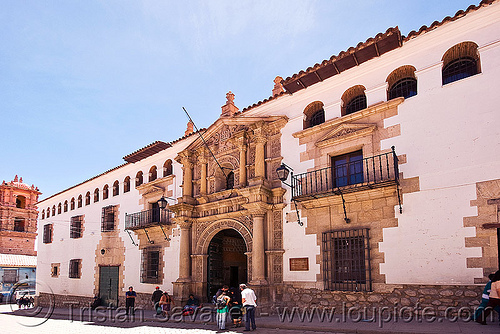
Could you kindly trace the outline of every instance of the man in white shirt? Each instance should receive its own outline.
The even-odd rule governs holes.
[[[255,314],[256,302],[257,298],[253,290],[249,288],[244,284],[240,284],[240,287],[242,299],[242,304],[246,311],[245,326],[245,331],[250,331],[250,323],[252,326],[252,330],[256,330],[255,318]]]

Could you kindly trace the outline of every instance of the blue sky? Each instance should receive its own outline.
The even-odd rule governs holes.
[[[271,95],[274,78],[278,75],[286,78],[394,26],[399,26],[403,35],[457,12],[480,1],[464,0],[415,1],[405,0],[309,1],[305,0],[195,1],[128,0],[41,1],[3,0],[0,14],[0,180],[11,181],[17,173],[28,184],[35,184],[42,193],[41,200],[123,163],[122,157],[157,140],[172,141],[184,135],[187,119],[181,108],[186,107],[199,128],[208,126],[218,118],[227,93],[230,89],[235,95],[235,104],[242,109]]]

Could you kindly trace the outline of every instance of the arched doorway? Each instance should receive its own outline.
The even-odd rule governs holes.
[[[207,271],[207,296],[209,300],[215,295],[218,289],[225,285],[232,287],[238,287],[238,284],[243,283],[247,281],[247,255],[246,257],[247,247],[245,241],[239,232],[233,229],[224,229],[216,234],[211,240],[208,248]]]

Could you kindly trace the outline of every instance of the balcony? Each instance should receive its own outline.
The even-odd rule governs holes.
[[[170,225],[172,222],[172,212],[168,210],[163,210],[159,208],[155,208],[131,214],[126,214],[125,219],[125,229],[132,230],[149,227],[157,225]]]
[[[296,201],[301,201],[328,196],[399,184],[399,180],[398,159],[393,147],[393,151],[375,156],[349,161],[348,163],[340,164],[336,163],[333,166],[296,175],[292,175],[292,198]]]

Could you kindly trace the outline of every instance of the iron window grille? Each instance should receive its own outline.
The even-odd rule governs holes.
[[[71,217],[70,228],[70,238],[81,238],[82,236],[82,231],[83,217],[84,216],[81,215],[77,216]]]
[[[113,196],[115,196],[119,195],[119,182],[117,181],[115,181],[113,185]]]
[[[367,108],[367,103],[366,96],[363,94],[355,97],[349,101],[346,106],[345,113],[347,115],[358,111]]]
[[[103,189],[103,197],[102,195],[103,200],[106,199],[108,199],[109,195],[109,187],[110,186],[106,185],[105,186]]]
[[[323,274],[325,285],[325,289],[329,290],[344,291],[372,291],[369,239],[369,229],[365,228],[364,229],[340,230],[325,232],[322,235],[323,269]]]
[[[52,224],[45,224],[44,226],[43,239],[43,243],[52,243]]]
[[[71,259],[69,263],[69,278],[81,278],[81,259]]]
[[[160,253],[159,248],[147,248],[142,251],[141,283],[160,283],[160,277],[159,273],[160,269]]]
[[[389,91],[389,100],[399,97],[404,97],[405,99],[413,96],[417,95],[417,80],[414,78],[402,78],[392,85]]]
[[[105,232],[114,231],[115,229],[115,212],[116,214],[115,206],[107,206],[102,208],[102,217],[101,228],[101,232]]]
[[[466,78],[467,77],[472,76],[478,73],[477,61],[471,57],[461,57],[452,61],[443,68],[442,75],[442,81],[443,85]]]
[[[124,187],[124,193],[126,193],[130,191],[130,179],[131,178],[127,177],[124,182],[123,189]]]
[[[324,110],[322,109],[318,111],[317,111],[311,116],[310,123],[310,127],[312,127],[321,124],[325,122],[325,117]]]

